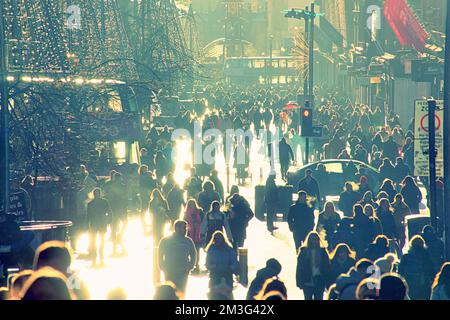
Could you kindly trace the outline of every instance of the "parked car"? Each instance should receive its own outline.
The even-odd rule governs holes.
[[[318,180],[322,195],[333,196],[338,196],[343,190],[345,182],[348,181],[358,182],[361,175],[367,176],[371,190],[377,190],[379,187],[379,171],[373,167],[360,161],[355,160],[335,159],[329,159],[306,165],[300,168],[294,166],[289,169],[287,175],[288,184],[294,186],[294,192],[298,191],[297,189],[300,180],[305,177],[305,173],[307,169],[311,169],[314,177]],[[325,173],[323,177],[317,174],[317,167],[322,164],[325,168]]]

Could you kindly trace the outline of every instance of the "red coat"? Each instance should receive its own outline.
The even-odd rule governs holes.
[[[201,235],[200,230],[203,217],[203,211],[200,209],[188,209],[185,213],[185,218],[188,224],[188,228],[187,235],[192,239],[195,244],[199,244],[202,243]]]

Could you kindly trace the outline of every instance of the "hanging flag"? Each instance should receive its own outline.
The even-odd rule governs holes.
[[[385,0],[384,14],[388,22],[402,46],[412,46],[421,52],[424,48],[429,35],[424,29],[416,17],[414,13],[405,0]]]

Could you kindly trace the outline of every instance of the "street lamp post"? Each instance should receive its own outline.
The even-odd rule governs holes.
[[[437,230],[436,200],[436,155],[435,132],[435,122],[436,104],[436,100],[428,100],[428,115],[429,149],[429,190],[430,192],[429,197],[430,205],[429,203],[431,225]]]
[[[444,144],[444,212],[443,218],[444,232],[445,256],[446,260],[450,258],[450,239],[449,235],[450,211],[450,124],[450,52],[450,34],[450,5],[447,4],[446,32],[445,51],[444,97],[444,124],[443,128],[444,132],[443,140]]]
[[[267,83],[271,89],[272,86],[272,72],[273,54],[273,43],[274,37],[272,33],[269,38],[269,57],[268,76]]]
[[[309,95],[310,107],[314,109],[314,32],[315,26],[314,28],[315,16],[315,5],[313,2],[311,5],[310,30],[309,33]]]
[[[303,86],[304,92],[304,104],[307,100],[308,102],[309,89],[308,91],[309,75],[305,71],[304,84],[304,88]],[[307,18],[305,18],[305,41],[308,42],[309,40],[309,19]],[[309,11],[309,7],[307,5],[305,9],[307,11]],[[309,55],[308,58],[309,60]],[[308,62],[309,64],[309,61]]]
[[[305,79],[304,87],[305,107],[314,108],[314,41],[315,17],[318,15],[324,15],[315,13],[315,4],[312,2],[310,11],[307,6],[305,10],[292,9],[289,11],[285,11],[285,18],[305,19],[305,36],[307,37],[306,41],[309,41],[309,57],[308,62],[309,66],[308,79]],[[308,163],[309,161],[309,138],[305,136],[305,162]]]
[[[0,0],[0,76],[1,74],[0,83],[0,93],[1,97],[0,100],[1,112],[0,116],[2,129],[0,147],[3,158],[1,162],[3,166],[0,168],[1,182],[1,188],[3,191],[3,197],[2,201],[4,210],[4,213],[7,213],[9,208],[9,122],[8,118],[9,114],[8,105],[8,94],[7,71],[8,60],[7,51],[4,11],[5,5],[5,0]]]

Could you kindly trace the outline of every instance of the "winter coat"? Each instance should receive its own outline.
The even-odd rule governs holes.
[[[353,268],[351,268],[349,272],[346,274],[338,276],[336,283],[336,290],[339,296],[339,300],[356,300],[356,289],[360,282],[364,279],[362,275]]]
[[[313,276],[312,263],[312,256],[313,252],[310,248],[302,247],[299,252],[297,259],[296,280],[297,285],[300,289],[304,289],[306,287],[321,287],[325,288],[328,281],[329,274],[330,268],[330,263],[328,254],[326,250],[322,248],[319,248],[317,253],[320,260],[318,266],[318,275]]]
[[[107,226],[111,222],[112,212],[109,203],[106,199],[100,198],[95,198],[88,204],[87,209],[87,219],[90,230],[106,232]]]
[[[431,293],[431,286],[435,273],[434,267],[431,259],[427,251],[413,252],[410,251],[403,256],[399,265],[399,274],[405,278],[409,288],[409,295],[412,300],[429,300]]]
[[[341,220],[340,216],[338,213],[334,212],[330,215],[322,211],[319,215],[317,225],[317,231],[320,232],[324,231],[326,235],[326,236],[327,241],[336,230],[338,225]]]
[[[352,258],[348,258],[342,262],[336,257],[336,258],[330,261],[330,269],[328,282],[327,286],[329,286],[335,283],[337,279],[341,274],[345,274],[349,272],[351,268],[355,265],[356,261]]]
[[[291,206],[288,213],[287,219],[290,231],[299,234],[301,238],[305,238],[309,232],[313,230],[314,226],[314,209],[305,203],[298,203]]]
[[[405,186],[401,189],[401,193],[403,197],[406,204],[407,204],[413,214],[419,213],[419,205],[422,200],[422,194],[420,190],[417,186]]]
[[[310,180],[306,177],[299,181],[298,190],[299,191],[303,190],[304,191],[310,196],[314,197],[318,200],[320,200],[320,191],[319,186],[316,180],[315,180],[312,176]]]
[[[383,210],[380,206],[377,210],[377,216],[381,223],[383,231],[383,234],[389,238],[390,239],[395,239],[397,234],[396,231],[396,226],[394,217],[391,211],[389,210]]]
[[[343,215],[350,218],[353,214],[353,207],[360,199],[360,195],[355,191],[351,191],[349,192],[345,191],[340,194],[339,205],[338,205],[340,210],[345,214]]]

